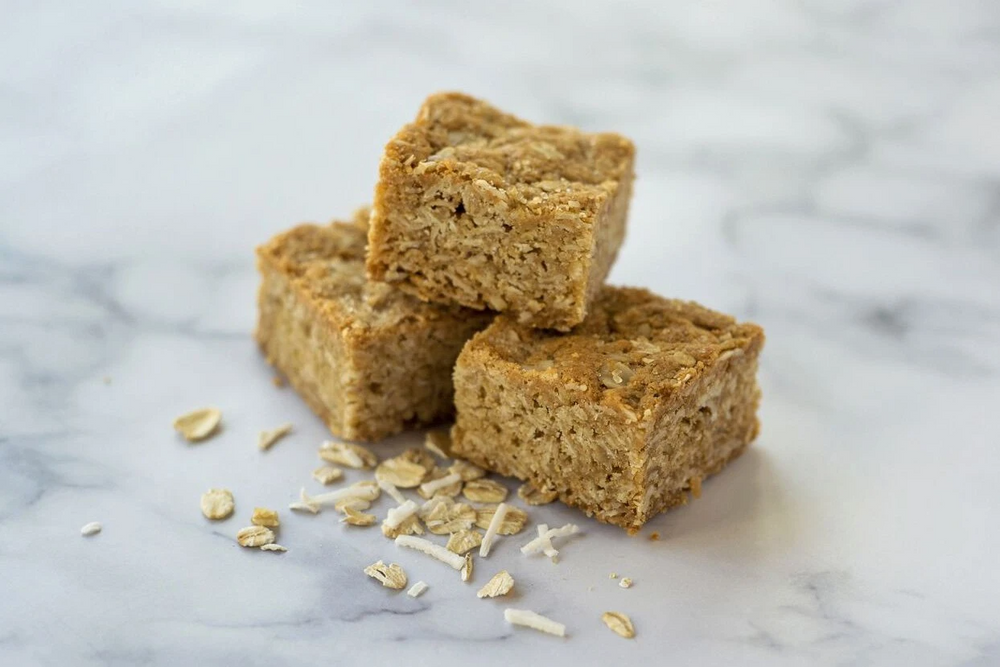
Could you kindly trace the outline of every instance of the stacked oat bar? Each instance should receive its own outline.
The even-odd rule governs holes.
[[[264,278],[259,296],[260,316],[256,337],[268,358],[339,437],[369,441],[454,416],[452,452],[490,470],[520,478],[599,519],[635,532],[653,515],[700,493],[701,481],[740,454],[758,433],[756,363],[764,338],[761,328],[688,302],[666,299],[641,289],[603,285],[623,239],[633,179],[634,146],[620,135],[584,133],[574,128],[532,125],[467,95],[448,93],[428,97],[415,119],[390,140],[383,155],[372,209],[359,211],[352,222],[299,226],[258,249],[258,266]]]

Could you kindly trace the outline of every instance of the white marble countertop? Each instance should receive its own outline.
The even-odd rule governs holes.
[[[375,9],[290,8],[290,3],[113,2],[5,5],[0,37],[0,665],[458,664],[1000,664],[1000,491],[998,472],[1000,373],[1000,5],[991,2],[791,1],[648,3],[644,5],[415,3]],[[508,603],[552,615],[570,628],[564,640],[509,627],[501,618],[506,601],[482,601],[445,566],[397,548],[377,532],[343,528],[331,514],[283,517],[284,556],[242,550],[232,540],[255,504],[284,508],[309,477],[325,430],[290,390],[277,390],[250,337],[254,316],[253,246],[295,222],[347,214],[370,197],[381,146],[426,94],[439,89],[465,89],[528,118],[628,133],[640,149],[629,235],[611,279],[702,302],[765,325],[763,431],[754,448],[706,487],[702,499],[656,520],[636,539],[555,505],[531,511],[535,521],[579,521],[586,534],[566,546],[559,565],[517,554],[522,538],[504,538],[476,575],[480,584],[499,566],[512,570],[520,593]],[[186,446],[169,427],[176,413],[213,403],[225,410],[225,432],[201,446]],[[432,588],[417,600],[383,590],[360,573],[375,558],[397,561]],[[198,496],[213,485],[234,489],[238,516],[212,525],[199,514]],[[598,618],[608,608],[631,614],[639,635],[630,643],[611,634]],[[255,450],[256,432],[288,420],[297,432],[264,455]],[[79,527],[97,519],[103,533],[83,539]],[[636,580],[629,591],[607,577],[612,571]]]

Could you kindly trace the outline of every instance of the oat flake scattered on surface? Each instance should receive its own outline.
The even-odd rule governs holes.
[[[260,450],[267,450],[279,440],[289,433],[290,433],[293,427],[291,423],[286,423],[270,431],[263,431],[259,434],[258,441],[258,446]]]
[[[602,620],[608,628],[623,638],[635,638],[635,632],[633,624],[630,618],[625,614],[618,612],[613,612],[609,611],[602,614]]]
[[[477,598],[493,598],[506,595],[512,589],[514,584],[514,580],[510,574],[505,570],[501,570],[490,579],[477,593]]]
[[[324,485],[328,485],[343,478],[343,471],[339,468],[332,466],[322,466],[322,467],[315,469],[312,474],[313,479]]]
[[[281,545],[275,543],[271,543],[260,546],[261,551],[283,552],[287,552],[287,548]]]
[[[378,457],[367,448],[351,443],[330,441],[323,443],[319,450],[319,457],[328,462],[355,469],[374,468],[378,462]]]
[[[448,535],[463,530],[471,529],[475,522],[477,516],[475,508],[463,503],[443,502],[436,505],[423,515],[424,522],[431,533],[442,535]]]
[[[265,527],[274,528],[280,525],[279,517],[277,511],[266,508],[256,507],[253,512],[251,520],[252,524]]]
[[[448,472],[453,474],[458,472],[463,482],[467,482],[479,479],[485,476],[486,472],[485,470],[473,464],[463,460],[457,460],[448,468]]]
[[[557,499],[558,494],[554,491],[539,490],[529,483],[525,483],[520,486],[518,490],[518,497],[522,499],[526,504],[534,506],[544,505],[553,502]]]
[[[519,508],[511,506],[507,506],[507,510],[497,532],[498,535],[511,535],[519,533],[524,527],[528,518],[527,513]],[[476,526],[485,530],[489,528],[490,523],[498,506],[492,505],[476,509],[477,513]]]
[[[460,555],[480,546],[482,542],[482,535],[478,530],[460,530],[450,535],[446,547],[448,550]]]
[[[364,573],[382,583],[384,587],[395,589],[401,589],[405,587],[407,582],[407,577],[402,567],[394,563],[387,565],[380,560],[375,563],[365,568]]]
[[[427,451],[423,449],[414,447],[410,447],[401,453],[398,458],[402,459],[421,466],[428,471],[432,470],[436,464],[433,456]]]
[[[275,539],[275,535],[273,531],[266,527],[253,525],[242,529],[237,534],[237,540],[240,545],[244,547],[259,547],[273,543]]]
[[[210,520],[220,520],[225,519],[232,515],[234,510],[234,499],[231,491],[227,489],[211,489],[201,496],[200,504],[203,515]]]
[[[388,482],[399,488],[407,489],[414,488],[420,485],[428,472],[428,468],[424,466],[401,457],[395,457],[382,462],[375,470],[375,478],[380,482]]]
[[[475,479],[465,483],[462,493],[468,499],[475,502],[492,503],[500,503],[507,499],[508,490],[505,486],[494,480],[488,479]]]
[[[376,516],[362,512],[348,506],[343,509],[344,517],[340,519],[341,522],[352,526],[365,527],[373,525],[376,521]]]
[[[208,438],[215,433],[221,421],[222,413],[216,408],[210,407],[195,410],[178,417],[173,421],[173,426],[187,441],[192,442],[200,441]]]
[[[633,585],[633,581],[630,577],[625,577],[620,580],[619,586],[623,588],[629,588]]]

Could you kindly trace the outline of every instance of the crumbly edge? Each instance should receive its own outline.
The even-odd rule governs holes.
[[[460,355],[455,372],[457,417],[452,433],[454,452],[482,467],[556,490],[561,500],[602,521],[620,526],[633,533],[658,512],[686,502],[692,484],[722,469],[728,461],[739,455],[758,433],[756,413],[760,395],[755,378],[758,354],[763,342],[763,335],[751,340],[741,354],[720,360],[662,403],[657,412],[636,423],[607,406],[583,399],[569,388],[543,382],[518,366],[497,359],[472,341]],[[705,407],[716,416],[709,424]]]
[[[452,371],[458,355],[466,341],[490,322],[489,314],[472,313],[462,320],[445,317],[429,321],[420,319],[400,324],[391,331],[373,332],[354,330],[344,331],[346,345],[350,351],[341,375],[345,386],[345,428],[370,440],[377,439],[406,430],[435,424],[452,416],[454,412]]]
[[[713,366],[663,406],[649,431],[645,472],[645,494],[634,523],[635,530],[659,512],[686,503],[692,494],[700,494],[701,483],[706,478],[719,472],[731,461],[741,455],[759,433],[760,425],[757,415],[761,394],[756,378],[759,354],[763,344],[763,336],[753,338],[741,354],[717,361]]]
[[[340,367],[346,355],[342,340],[334,327],[325,324],[293,286],[291,278],[259,253],[257,266],[263,278],[258,291],[258,320],[254,336],[268,362],[284,375],[294,389],[335,435],[351,439],[357,435],[345,428],[343,387],[336,374],[319,370]]]

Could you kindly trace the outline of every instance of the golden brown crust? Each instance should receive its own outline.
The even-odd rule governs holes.
[[[448,92],[432,95],[423,104],[414,122],[404,127],[387,146],[383,160],[400,164],[410,163],[417,172],[446,174],[468,181],[481,179],[507,195],[508,200],[542,213],[579,215],[583,202],[600,203],[623,180],[630,177],[635,153],[634,143],[616,133],[586,133],[570,127],[532,124],[499,110],[488,103],[461,93]]]
[[[371,220],[367,269],[372,279],[388,281],[425,300],[512,313],[528,325],[566,330],[583,319],[588,301],[607,275],[623,238],[633,176],[634,146],[628,139],[614,134],[591,134],[565,127],[535,126],[463,94],[445,93],[429,97],[414,122],[407,125],[387,144],[382,160]]]
[[[327,225],[303,224],[279,235],[257,249],[258,262],[287,276],[304,299],[312,304],[320,315],[342,327],[363,330],[378,326],[387,326],[405,319],[435,320],[445,316],[470,315],[467,310],[457,306],[424,303],[385,284],[367,281],[364,264],[367,240],[367,207],[358,210],[351,222],[335,221]]]
[[[585,321],[565,335],[559,336],[520,325],[507,316],[499,316],[493,325],[476,336],[476,347],[499,363],[515,365],[542,380],[557,377],[559,382],[577,386],[580,396],[608,406],[640,411],[653,406],[713,365],[727,350],[756,351],[763,345],[764,331],[754,323],[740,323],[730,316],[713,311],[693,302],[662,298],[644,289],[607,286],[599,292]]]

